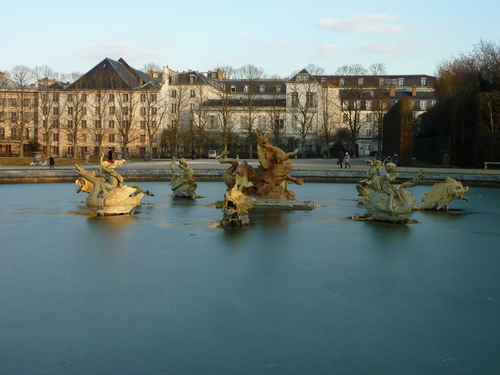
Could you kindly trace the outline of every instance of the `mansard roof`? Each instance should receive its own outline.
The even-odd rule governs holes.
[[[69,88],[94,89],[138,89],[148,83],[156,84],[155,83],[154,79],[147,74],[130,66],[121,58],[117,61],[107,58],[106,58],[77,80],[71,84]]]
[[[286,107],[286,99],[282,98],[277,98],[275,99],[257,99],[252,101],[254,107]],[[228,101],[228,106],[233,107],[248,107],[248,99],[239,98],[235,98]],[[222,101],[218,99],[211,99],[204,102],[205,105],[209,107],[219,107],[222,105]]]

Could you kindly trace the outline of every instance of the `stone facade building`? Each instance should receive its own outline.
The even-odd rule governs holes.
[[[289,79],[263,79],[258,74],[236,75],[229,71],[198,72],[194,71],[176,72],[165,66],[161,72],[150,71],[146,73],[131,67],[122,59],[117,61],[107,58],[70,84],[44,79],[34,84],[9,79],[0,74],[0,156],[26,155],[39,145],[45,156],[80,157],[85,153],[99,155],[110,148],[128,157],[158,157],[162,155],[185,154],[192,150],[204,157],[208,149],[222,150],[237,147],[255,155],[255,132],[257,128],[272,134],[273,143],[290,147],[290,140],[294,139],[302,154],[308,156],[325,154],[333,141],[332,135],[340,129],[347,129],[354,154],[365,155],[382,150],[381,135],[383,114],[404,95],[412,98],[415,117],[435,104],[433,87],[434,77],[423,75],[387,76],[353,76],[313,75],[304,69]]]

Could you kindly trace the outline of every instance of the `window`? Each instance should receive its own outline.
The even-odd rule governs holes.
[[[175,83],[174,84],[178,83],[178,76],[174,76],[172,77],[171,78],[171,83]]]
[[[123,94],[123,100],[124,102],[128,102],[129,100],[129,94]]]
[[[177,107],[176,103],[172,103],[171,110],[172,113],[176,113],[177,111]]]
[[[190,97],[193,98],[195,97],[195,90],[190,90]]]
[[[72,116],[74,112],[73,113],[74,109],[73,107],[68,107],[68,115]]]
[[[11,122],[17,122],[17,112],[11,112]]]
[[[345,84],[345,80],[344,78],[340,78],[339,81],[339,85],[341,86],[345,86],[346,82]]]
[[[101,127],[101,121],[97,120],[96,121],[95,119],[94,124],[95,129],[100,129]]]
[[[109,134],[109,136],[108,141],[111,142],[115,142],[115,134]]]
[[[306,93],[306,107],[313,107],[314,105],[314,93]]]
[[[116,107],[113,106],[109,107],[109,115],[111,115],[111,116],[115,115],[115,108]]]
[[[365,102],[366,106],[366,110],[372,110],[372,101],[370,100],[368,100]]]
[[[291,94],[292,102],[292,104],[291,102],[292,107],[297,107],[298,105],[298,93],[293,93]]]
[[[215,129],[215,116],[211,115],[209,119],[209,128],[211,129]]]
[[[146,141],[146,136],[144,135],[140,135],[140,142],[145,143]]]
[[[29,128],[25,128],[24,131],[24,137],[25,139],[29,139],[30,137],[30,130]]]
[[[232,92],[232,93],[236,92],[236,86],[232,85],[230,87],[230,92]]]
[[[281,85],[276,85],[275,88],[276,93],[277,92],[281,92]]]
[[[73,135],[72,133],[68,133],[67,136],[67,141],[71,143],[73,142]]]
[[[82,110],[82,115],[86,115],[87,113],[87,108],[83,107]]]
[[[59,120],[57,119],[56,118],[53,122],[53,128],[59,128]]]
[[[385,86],[385,79],[383,78],[379,78],[379,86],[381,87]]]
[[[427,86],[427,79],[426,77],[422,77],[421,80],[421,86]]]
[[[366,129],[365,133],[367,138],[371,138],[372,136],[372,129]]]
[[[110,103],[114,102],[115,98],[115,95],[113,94],[109,94],[109,102],[112,102]]]
[[[59,140],[59,135],[58,133],[54,133],[53,132],[52,137],[53,142],[58,142]]]
[[[115,127],[115,122],[114,120],[110,120],[108,123],[108,127],[111,129],[114,129]]]
[[[371,123],[372,121],[372,113],[367,113],[366,116],[366,122],[367,122]]]
[[[197,78],[193,75],[191,75],[190,78],[190,84],[194,84],[195,82],[195,78]]]
[[[74,96],[73,94],[69,94],[68,97],[68,101],[70,102],[74,102]]]
[[[124,116],[128,116],[129,112],[129,107],[123,107],[122,110]]]
[[[140,121],[140,129],[145,130],[146,128],[146,121]]]
[[[58,102],[59,100],[59,94],[55,93],[53,95],[53,100],[54,102]]]
[[[358,78],[358,86],[362,86],[364,83],[364,78]]]
[[[423,100],[421,101],[420,102],[420,109],[423,110],[427,110],[427,101]]]
[[[55,115],[59,115],[59,107],[54,107],[53,110],[53,114]]]
[[[400,86],[404,86],[405,83],[404,78],[399,78],[398,81],[398,85]]]
[[[87,128],[87,121],[86,120],[82,120],[82,128],[85,129]]]
[[[146,102],[146,94],[141,94],[140,97],[140,101],[142,102]]]
[[[145,116],[146,114],[146,109],[145,107],[141,107],[140,110],[140,115]]]
[[[248,93],[249,91],[249,86],[248,85],[244,85],[243,88],[244,93]]]
[[[87,100],[87,94],[81,94],[81,100],[84,104]]]
[[[259,87],[259,91],[263,93],[264,91],[265,93],[266,89],[265,85],[260,85]]]
[[[68,120],[68,128],[74,128],[74,121],[72,120]]]
[[[177,96],[177,90],[171,90],[171,96],[172,98],[176,98]]]
[[[156,102],[157,100],[157,94],[151,94],[151,102]]]
[[[343,121],[344,123],[348,123],[349,121],[349,117],[347,113],[344,113],[343,116]]]
[[[155,107],[151,107],[151,114],[152,116],[156,116],[157,114],[157,108]]]
[[[194,103],[190,103],[190,109],[191,111],[195,109],[195,104]]]
[[[5,130],[4,128],[0,128],[0,139],[5,139]]]

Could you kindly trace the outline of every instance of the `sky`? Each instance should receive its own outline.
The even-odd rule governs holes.
[[[1,8],[2,37],[0,41],[0,71],[10,71],[15,65],[36,66],[47,66],[59,73],[87,72],[105,58],[116,60],[123,58],[129,65],[141,70],[149,63],[168,67],[176,71],[196,70],[203,72],[226,66],[237,68],[251,64],[264,70],[267,75],[287,77],[311,64],[324,68],[324,74],[335,74],[338,68],[344,65],[360,64],[368,69],[371,64],[384,63],[388,75],[422,74],[436,75],[439,64],[463,53],[469,53],[481,40],[500,44],[500,2],[495,0],[458,1],[444,0],[300,0],[262,0],[244,1],[230,0],[192,1],[150,0],[146,2],[102,0],[71,1],[51,0],[7,1]]]

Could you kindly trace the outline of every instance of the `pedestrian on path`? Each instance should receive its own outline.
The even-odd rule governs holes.
[[[342,168],[344,156],[344,154],[343,150],[340,150],[338,156],[338,160],[337,164],[341,166],[339,167]]]
[[[346,169],[349,165],[349,168],[352,168],[350,164],[350,159],[351,159],[349,154],[350,153],[346,152],[344,157],[345,167]]]

